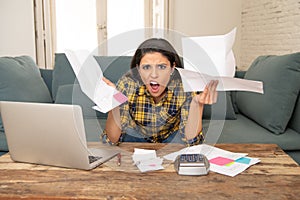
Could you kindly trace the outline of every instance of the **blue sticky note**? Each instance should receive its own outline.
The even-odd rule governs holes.
[[[241,157],[243,158],[240,158],[234,161],[236,162],[245,164],[249,164],[251,160],[252,159],[245,157]]]

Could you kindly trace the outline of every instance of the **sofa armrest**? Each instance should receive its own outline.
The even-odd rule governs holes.
[[[53,70],[51,69],[39,69],[41,73],[41,77],[42,77],[52,97],[52,84],[53,74]]]

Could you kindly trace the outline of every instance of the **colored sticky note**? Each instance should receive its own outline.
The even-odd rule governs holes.
[[[227,164],[224,165],[228,167],[234,164],[236,162],[231,162]]]
[[[112,96],[118,101],[118,102],[123,103],[127,101],[127,97],[123,94],[120,92],[117,93]]]
[[[233,162],[234,160],[222,157],[217,157],[209,160],[210,163],[222,166],[227,164]]]
[[[234,161],[236,162],[245,164],[249,164],[251,160],[252,159],[245,157],[241,157],[243,158],[240,158]]]

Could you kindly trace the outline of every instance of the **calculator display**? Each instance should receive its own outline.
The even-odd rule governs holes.
[[[204,156],[201,154],[184,154],[180,155],[180,162],[188,162],[186,163],[193,162],[203,162],[204,160]]]

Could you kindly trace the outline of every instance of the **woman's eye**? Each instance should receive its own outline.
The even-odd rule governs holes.
[[[163,70],[167,68],[167,66],[163,64],[159,64],[161,65],[158,65],[158,69],[159,69]]]
[[[151,67],[151,65],[142,65],[142,69],[145,70],[149,70]]]

